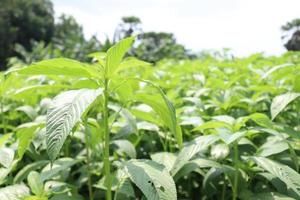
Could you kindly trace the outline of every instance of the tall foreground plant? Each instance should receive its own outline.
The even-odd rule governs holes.
[[[103,159],[104,165],[106,193],[106,200],[112,200],[112,183],[110,158],[110,123],[109,121],[110,115],[108,107],[111,95],[115,93],[117,88],[123,87],[129,81],[143,82],[152,86],[158,92],[152,96],[148,94],[141,92],[137,95],[131,95],[129,101],[137,101],[145,103],[152,107],[175,138],[180,147],[182,144],[182,137],[180,128],[177,123],[176,119],[175,110],[173,106],[159,87],[152,83],[136,77],[123,76],[120,72],[128,68],[137,67],[149,64],[140,60],[133,58],[122,59],[134,41],[135,37],[129,37],[121,41],[112,47],[105,53],[104,52],[91,54],[90,56],[97,60],[97,63],[91,64],[82,63],[77,61],[63,58],[51,59],[32,64],[31,66],[18,70],[16,73],[26,75],[48,75],[52,77],[65,76],[84,78],[90,83],[97,84],[97,89],[84,88],[63,92],[54,98],[53,104],[47,113],[46,126],[46,141],[49,158],[53,161],[57,158],[61,149],[69,134],[75,129],[77,124],[86,120],[86,115],[93,106],[100,103],[102,106],[101,112],[102,116],[101,124],[103,128],[104,140],[104,155]],[[173,180],[167,171],[160,165],[153,161],[139,160],[132,160],[124,164],[127,175],[139,188],[144,194],[148,198],[156,197],[160,199],[176,199],[176,189]],[[159,180],[162,176],[165,180]]]

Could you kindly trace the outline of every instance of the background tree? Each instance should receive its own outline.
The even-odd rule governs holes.
[[[102,52],[106,52],[108,49],[114,45],[114,42],[112,40],[111,41],[107,35],[106,38],[104,42],[102,43],[101,44],[101,50]]]
[[[135,56],[143,60],[154,63],[164,58],[183,59],[187,58],[189,57],[188,52],[183,45],[177,43],[175,38],[173,34],[172,33],[158,32],[147,32],[142,34],[140,38],[139,44],[134,51]]]
[[[141,22],[140,18],[133,16],[127,16],[122,18],[121,23],[117,26],[114,34],[113,43],[126,37],[134,35],[138,35],[139,36],[135,47],[128,53],[137,57],[143,60],[154,63],[164,58],[183,59],[189,57],[188,52],[183,45],[177,43],[176,39],[172,33],[160,32],[143,32],[142,25],[141,27],[142,22]]]
[[[281,27],[282,31],[284,31],[285,35],[284,34],[283,39],[287,38],[287,37],[289,38],[287,42],[286,42],[284,46],[285,46],[287,50],[292,51],[300,51],[300,17],[299,19],[295,19],[290,22],[289,22]]]
[[[138,34],[142,33],[141,22],[140,18],[139,18],[135,16],[124,16],[126,17],[122,17],[121,22],[116,28],[115,31],[113,41],[116,42],[124,38],[132,36],[134,34]]]
[[[100,45],[100,43],[96,37],[94,36],[89,39],[85,39],[83,29],[76,21],[72,16],[68,16],[63,14],[58,18],[58,22],[55,24],[54,31],[51,42],[47,44],[43,41],[38,42],[36,41],[31,41],[30,45],[32,50],[28,50],[20,44],[16,44],[14,50],[17,54],[17,56],[9,57],[7,65],[10,67],[14,66],[17,67],[21,66],[44,59],[59,57],[65,57],[74,59],[78,59],[82,61],[86,61],[88,59],[86,55],[92,52],[98,51],[103,48]],[[106,43],[104,42],[104,49],[105,47]]]
[[[15,44],[21,44],[27,50],[31,50],[31,40],[39,41],[43,41],[46,43],[50,42],[54,32],[54,26],[53,7],[52,3],[48,0],[1,0],[0,13],[0,69],[4,69],[5,63],[8,57],[17,55],[14,50]]]
[[[85,38],[82,26],[78,24],[74,17],[65,15],[64,14],[59,17],[58,21],[55,25],[54,35],[52,39],[54,49],[59,49],[62,55],[69,58],[82,60],[86,59],[86,55],[92,52],[100,50],[100,43],[96,37],[97,36],[92,36],[89,40],[85,39]]]

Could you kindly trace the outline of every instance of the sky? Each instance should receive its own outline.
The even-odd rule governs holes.
[[[138,16],[142,22],[143,31],[172,32],[175,36],[178,42],[184,45],[194,52],[211,49],[216,50],[221,50],[224,48],[231,48],[233,54],[239,56],[245,56],[259,52],[263,52],[267,55],[278,55],[285,52],[281,38],[282,34],[280,27],[287,22],[295,18],[300,18],[300,0],[53,0],[54,8],[56,17],[63,13],[71,15],[83,26],[86,37],[96,35],[100,41],[104,40],[106,35],[112,38],[115,28],[120,22],[122,16]]]

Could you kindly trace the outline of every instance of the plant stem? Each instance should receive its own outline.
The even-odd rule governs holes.
[[[0,90],[1,95],[0,93],[1,97],[1,108],[2,118],[3,134],[5,135],[7,133],[6,126],[6,122],[5,115],[4,111],[5,99],[4,84],[6,80],[6,75],[4,75],[3,79],[0,86],[0,88],[1,92]]]
[[[107,186],[106,195],[106,200],[110,200],[112,199],[111,186],[110,166],[109,156],[110,156],[109,150],[110,140],[108,118],[109,117],[108,110],[108,95],[109,97],[108,88],[108,79],[106,78],[104,82],[104,99],[103,108],[104,126],[104,134],[105,138],[104,151],[104,167],[106,179],[106,188]]]
[[[224,176],[224,182],[222,188],[222,200],[225,200],[226,184],[226,180]]]
[[[238,165],[239,167],[238,162],[239,162],[238,157],[239,156],[238,153],[238,144],[236,141],[234,144],[234,160],[235,172],[234,176],[233,191],[233,198],[231,199],[236,200],[237,198],[237,192],[238,176]]]
[[[86,128],[85,138],[86,154],[87,169],[88,179],[88,183],[89,199],[92,200],[93,200],[93,195],[92,186],[91,175],[90,158],[89,145],[88,136],[89,130],[87,125],[87,121],[85,121],[85,130]]]
[[[162,138],[158,135],[160,141],[163,147],[163,149],[166,153],[167,149],[167,148],[166,144]]]
[[[4,98],[4,94],[1,98],[1,109],[2,117],[1,115],[2,119],[2,122],[3,134],[6,134],[7,130],[6,132],[6,124],[4,110],[4,102],[5,104]]]

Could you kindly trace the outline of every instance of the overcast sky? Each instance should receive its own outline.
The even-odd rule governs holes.
[[[231,48],[235,55],[244,56],[258,52],[264,52],[268,55],[279,54],[285,51],[281,37],[280,26],[295,18],[300,18],[300,0],[53,0],[56,17],[63,13],[73,15],[82,26],[87,37],[96,34],[100,40],[105,40],[105,34],[111,37],[122,16],[127,16],[132,15],[140,17],[142,21],[142,27],[144,31],[158,31],[173,32],[178,42],[183,44],[188,48],[196,52],[205,49],[214,49],[219,50],[223,48]]]

